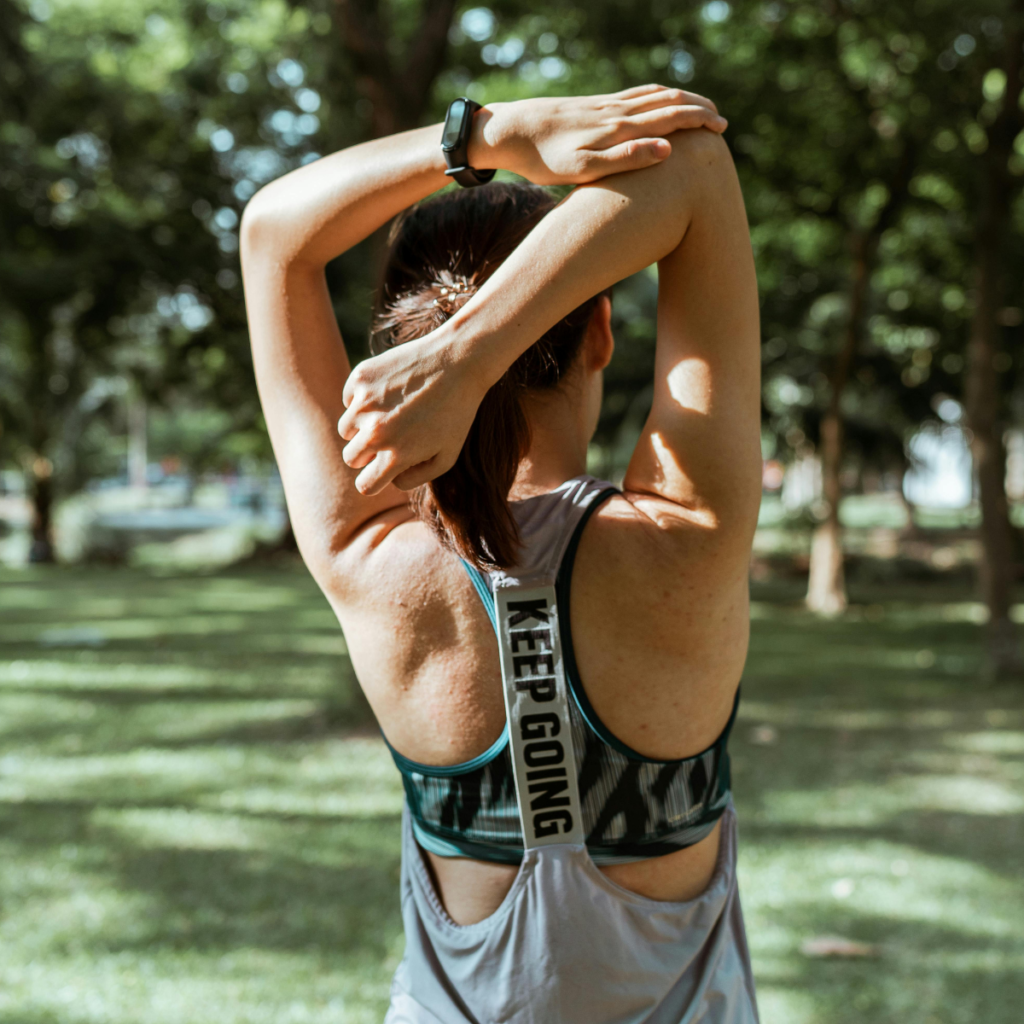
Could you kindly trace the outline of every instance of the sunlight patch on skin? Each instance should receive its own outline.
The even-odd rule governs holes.
[[[640,444],[649,443],[651,448],[649,458],[645,459],[644,472],[652,482],[651,490],[657,493],[669,493],[676,496],[676,500],[687,507],[687,519],[699,525],[713,528],[718,525],[717,518],[705,509],[699,510],[689,507],[696,503],[692,482],[673,448],[678,446],[678,438],[674,445],[668,441],[663,432],[651,428],[640,440]],[[695,357],[680,359],[666,374],[666,387],[671,400],[686,414],[693,416],[706,416],[710,411],[712,403],[711,371],[706,361]]]
[[[678,361],[667,374],[666,379],[669,392],[675,402],[688,413],[708,415],[712,408],[712,372],[706,360],[695,357],[687,357]]]
[[[715,529],[719,524],[718,518],[709,510],[690,507],[685,503],[693,493],[693,487],[688,475],[681,466],[675,453],[659,431],[653,430],[648,436],[653,458],[647,469],[655,482],[652,490],[656,492],[664,491],[682,496],[680,505],[673,504],[672,511],[668,513],[667,506],[662,506],[659,515],[659,509],[651,507],[643,498],[648,496],[643,492],[635,492],[631,500],[635,507],[649,517],[659,526],[670,526],[672,520],[685,519],[686,523],[708,529]]]

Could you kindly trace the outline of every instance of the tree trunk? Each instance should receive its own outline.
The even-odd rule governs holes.
[[[986,674],[995,679],[1016,676],[1022,672],[1020,650],[1010,614],[1014,568],[1014,543],[1005,490],[1006,457],[1000,415],[1001,398],[998,375],[994,365],[1000,339],[996,319],[1005,288],[1003,261],[1012,200],[1007,164],[1021,120],[1017,102],[1024,37],[1019,24],[1008,33],[1004,64],[1008,84],[1001,111],[989,130],[989,145],[982,162],[982,190],[975,242],[975,306],[966,353],[965,406],[967,424],[971,433],[970,446],[978,483],[982,520],[981,531],[982,553],[978,576],[982,597],[988,609]],[[1024,14],[1024,2],[1017,0],[1013,8],[1019,20]]]
[[[965,383],[966,413],[971,432],[971,451],[978,483],[982,520],[981,529],[982,551],[979,573],[981,594],[988,610],[987,646],[988,674],[996,678],[1018,674],[1021,668],[1020,654],[1010,614],[1014,564],[1014,545],[1004,485],[1005,454],[997,412],[1000,400],[997,376],[992,364],[996,351],[996,328],[992,319],[999,269],[987,253],[979,253],[976,275],[977,303],[968,345],[967,376]]]
[[[820,454],[822,466],[822,494],[825,507],[823,520],[816,528],[812,540],[808,590],[805,602],[810,610],[829,616],[841,614],[847,606],[842,545],[842,529],[839,517],[839,506],[841,498],[840,473],[844,448],[844,427],[842,419],[841,402],[860,337],[870,278],[870,264],[876,244],[875,232],[859,233],[853,239],[853,263],[851,275],[849,319],[843,341],[830,375],[830,403],[820,425]]]
[[[387,4],[379,0],[336,0],[341,41],[355,69],[358,88],[372,105],[371,136],[377,138],[419,126],[428,105],[433,84],[443,65],[448,43],[448,35],[456,4],[455,0],[424,0],[417,28],[396,60],[394,34],[389,21]]]
[[[34,563],[51,563],[55,561],[55,553],[52,532],[52,508],[53,500],[52,477],[52,466],[48,460],[40,456],[35,459],[29,470],[29,490],[32,507],[31,522],[31,533],[32,539],[29,552],[29,562]]]
[[[833,402],[820,427],[821,436],[820,449],[822,468],[822,490],[825,512],[823,520],[816,528],[812,539],[808,590],[806,600],[808,608],[822,615],[831,616],[841,614],[847,606],[842,545],[842,529],[839,518],[839,506],[841,495],[839,475],[843,449],[843,424],[837,403]]]
[[[379,138],[420,126],[429,104],[433,85],[444,64],[456,0],[423,0],[417,29],[403,47],[398,44],[389,20],[387,0],[335,0],[341,43],[356,74],[356,84],[365,99],[371,104],[370,138]],[[375,276],[382,267],[387,253],[389,227],[385,225],[372,234],[367,242],[368,260]]]
[[[822,488],[825,507],[823,521],[816,527],[812,540],[808,589],[806,603],[810,610],[829,616],[842,613],[847,607],[841,525],[839,515],[841,496],[840,475],[844,451],[844,430],[841,402],[861,338],[866,311],[871,272],[877,247],[883,233],[889,227],[906,197],[916,158],[916,148],[909,140],[905,145],[889,189],[889,196],[871,229],[854,233],[851,240],[852,262],[850,284],[849,317],[845,334],[830,375],[830,402],[820,424],[820,453],[822,465]]]

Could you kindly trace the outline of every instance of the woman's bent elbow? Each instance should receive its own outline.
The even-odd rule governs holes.
[[[725,166],[733,167],[732,156],[727,143],[721,134],[702,128],[677,131],[669,136],[668,140],[672,146],[672,153],[666,162],[685,174],[692,174],[695,169],[718,169]]]
[[[266,249],[270,241],[272,217],[269,210],[264,191],[260,190],[248,203],[243,213],[239,230],[239,239],[240,255],[243,262],[257,255]]]

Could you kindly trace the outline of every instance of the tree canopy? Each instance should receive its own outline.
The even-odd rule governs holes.
[[[1020,407],[1017,367],[1024,307],[1020,43],[1024,10],[1018,0],[884,2],[880,0],[714,0],[701,4],[495,0],[489,6],[420,0],[0,0],[0,461],[24,468],[40,487],[71,490],[94,472],[110,472],[128,393],[206,417],[204,430],[176,434],[184,456],[199,468],[215,459],[270,458],[253,385],[237,264],[237,229],[244,205],[261,185],[305,160],[375,135],[440,120],[449,100],[464,93],[482,102],[533,95],[611,91],[649,81],[676,83],[711,96],[730,120],[729,138],[743,182],[762,292],[765,447],[784,461],[816,451],[826,467],[826,504],[836,505],[842,466],[904,467],[907,438],[949,398],[968,406],[970,425],[1001,467],[1001,431]],[[600,468],[612,471],[646,412],[653,355],[655,278],[645,273],[620,286],[614,300],[619,349],[611,367],[597,447]],[[329,268],[337,315],[354,355],[361,356],[380,243],[370,241]]]

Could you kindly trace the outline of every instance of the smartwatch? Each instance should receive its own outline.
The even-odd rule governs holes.
[[[468,146],[472,129],[473,116],[482,106],[469,98],[462,97],[452,101],[448,107],[443,130],[441,144],[447,166],[446,175],[450,176],[463,187],[473,187],[487,183],[494,177],[495,170],[478,170],[470,166],[468,160]]]

